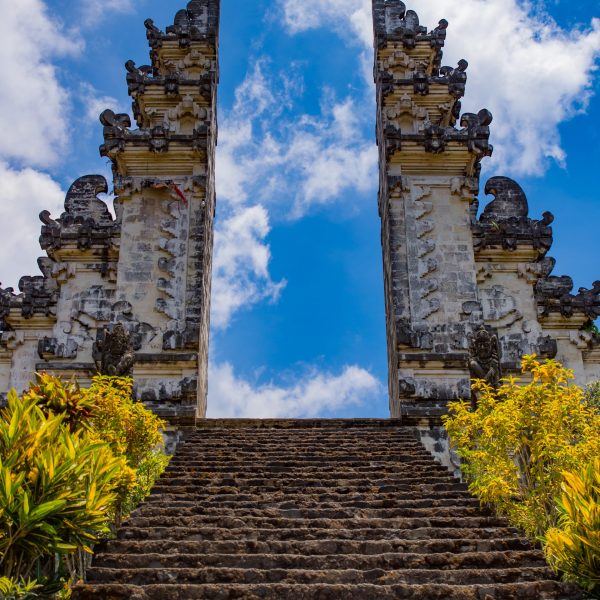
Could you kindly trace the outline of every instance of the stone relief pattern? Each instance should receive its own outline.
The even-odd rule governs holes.
[[[157,282],[158,292],[163,295],[156,300],[156,310],[164,314],[175,323],[184,320],[185,312],[184,300],[187,271],[187,242],[189,226],[189,205],[182,202],[169,199],[161,202],[161,207],[165,215],[160,224],[161,237],[159,241],[160,252],[161,256],[158,260],[158,266],[164,274]]]
[[[439,281],[437,277],[438,262],[436,258],[435,223],[433,219],[434,204],[425,200],[431,195],[430,187],[412,185],[406,196],[407,228],[407,242],[409,255],[408,262],[408,268],[411,275],[411,305],[414,317],[413,322],[427,321],[432,315],[440,310],[442,299],[440,293]]]

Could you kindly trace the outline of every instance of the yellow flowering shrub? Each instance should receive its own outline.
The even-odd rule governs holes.
[[[574,473],[565,472],[562,487],[562,493],[558,506],[560,516],[558,526],[549,530],[545,536],[545,552],[550,563],[558,570],[564,573],[566,579],[577,582],[587,591],[600,598],[600,457],[586,467]]]
[[[525,356],[522,362],[522,370],[529,380],[521,381],[512,377],[505,380],[497,390],[483,381],[475,381],[473,388],[478,397],[478,408],[472,411],[470,402],[455,402],[450,405],[450,413],[444,420],[452,442],[463,463],[463,472],[473,494],[532,536],[540,536],[558,523],[559,513],[555,500],[560,494],[564,471],[574,472],[600,455],[600,414],[585,401],[583,390],[572,383],[573,373],[555,361],[540,362],[533,356]]]
[[[164,442],[161,431],[167,424],[151,412],[141,403],[133,399],[133,380],[129,378],[101,376],[94,377],[89,388],[81,390],[84,400],[92,402],[93,408],[89,422],[92,429],[101,440],[109,444],[115,454],[125,457],[129,470],[127,474],[128,480],[121,489],[117,520],[130,512],[148,495],[156,480],[166,468],[170,458],[164,454]]]

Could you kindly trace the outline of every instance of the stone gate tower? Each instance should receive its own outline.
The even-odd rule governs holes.
[[[110,364],[111,354],[128,351],[132,360],[113,364],[112,371],[129,370],[133,361],[138,397],[175,426],[191,424],[206,411],[208,339],[215,198],[216,93],[218,80],[219,0],[193,0],[175,16],[174,24],[161,32],[150,19],[145,22],[152,64],[139,67],[129,60],[126,78],[137,128],[132,128],[129,116],[107,110],[99,117],[104,127],[104,142],[99,151],[113,163],[116,219],[96,194],[109,191],[105,178],[95,175],[78,179],[66,194],[65,211],[58,219],[43,211],[40,242],[47,255],[38,260],[42,275],[21,278],[18,295],[11,289],[0,290],[0,390],[24,390],[35,371],[49,371],[85,382],[103,365]],[[120,338],[122,349],[114,349]]]
[[[443,66],[442,59],[448,24],[444,19],[432,31],[421,25],[417,14],[399,0],[373,0],[375,43],[375,79],[377,87],[377,136],[380,158],[379,210],[381,215],[389,366],[389,390],[392,416],[424,425],[434,425],[450,400],[470,397],[470,378],[486,378],[494,384],[501,376],[519,372],[520,357],[526,354],[555,357],[574,370],[580,384],[600,377],[600,339],[588,330],[592,320],[600,316],[600,282],[575,294],[571,277],[553,277],[554,260],[546,256],[553,243],[550,212],[537,219],[529,218],[526,194],[517,183],[503,176],[489,179],[484,192],[495,197],[478,218],[481,160],[493,154],[489,139],[492,114],[484,109],[476,114],[461,112],[461,99],[465,93],[468,63],[462,59],[456,67]]]

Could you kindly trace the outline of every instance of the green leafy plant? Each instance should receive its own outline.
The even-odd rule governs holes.
[[[587,404],[591,407],[600,412],[600,382],[595,382],[588,385],[585,389],[585,396]]]
[[[599,335],[600,334],[600,330],[598,327],[597,323],[591,320],[582,328],[582,329],[595,335]]]
[[[22,580],[18,582],[5,577],[0,577],[0,597],[3,600],[33,600],[39,597],[37,593],[41,586],[34,581],[26,581]]]
[[[470,402],[452,403],[445,423],[455,448],[463,462],[463,472],[471,490],[482,502],[495,508],[499,514],[507,516],[511,522],[535,537],[543,535],[549,528],[557,525],[559,514],[555,499],[560,494],[564,471],[574,472],[600,454],[600,415],[585,402],[583,390],[572,384],[573,374],[555,361],[539,362],[534,355],[523,358],[522,369],[532,379],[524,384],[514,378],[507,378],[497,390],[482,381],[475,381],[474,389],[478,396],[478,408],[472,411]]]
[[[64,422],[64,416],[48,415],[39,407],[37,399],[31,397],[21,400],[14,391],[9,393],[7,407],[2,412],[0,420],[0,573],[13,580],[31,576],[33,569],[56,555],[65,555],[80,550],[91,553],[91,546],[108,532],[107,512],[117,497],[115,490],[120,480],[125,463],[123,458],[115,457],[107,444],[93,440],[86,431],[73,432]]]
[[[572,472],[563,472],[562,494],[558,503],[559,517],[558,526],[549,530],[545,536],[545,552],[550,563],[558,570],[564,573],[567,580],[578,582],[587,591],[600,599],[600,458],[596,458],[587,468]]]
[[[65,384],[61,379],[45,373],[37,373],[35,382],[31,384],[30,388],[23,396],[23,401],[34,400],[39,408],[47,414],[62,415],[65,423],[69,425],[71,431],[89,428],[89,421],[93,411],[94,404],[93,397],[82,392],[77,384],[73,381]]]
[[[97,376],[89,388],[80,388],[75,382],[65,383],[59,378],[41,373],[21,399],[14,391],[9,393],[7,407],[0,414],[0,574],[5,576],[0,585],[0,598],[70,597],[69,581],[76,581],[84,576],[94,544],[112,534],[124,516],[148,495],[157,477],[164,471],[169,459],[164,453],[161,430],[166,424],[132,398],[132,379]],[[38,582],[25,583],[23,577],[37,577]]]

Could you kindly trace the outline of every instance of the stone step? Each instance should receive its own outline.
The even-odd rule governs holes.
[[[155,493],[148,497],[147,502],[174,501],[207,502],[247,501],[266,502],[274,500],[281,501],[299,502],[314,499],[320,502],[391,501],[406,502],[421,501],[425,502],[439,500],[477,501],[467,490],[434,491],[428,497],[424,492],[406,491],[397,491],[387,492],[378,487],[370,487],[364,491],[356,491],[344,488],[301,489],[294,493],[287,490],[281,490],[273,492],[262,492],[255,490],[242,492],[238,490],[230,491],[230,488],[221,488],[225,491],[214,493],[203,488],[184,496],[179,494],[167,492],[161,494]]]
[[[367,465],[360,467],[356,465],[349,466],[323,465],[323,467],[298,465],[292,466],[267,465],[263,466],[223,465],[209,465],[189,467],[176,465],[163,474],[161,480],[196,479],[215,478],[219,476],[240,479],[253,479],[296,477],[306,479],[363,479],[367,480],[380,479],[387,476],[391,479],[401,479],[414,481],[420,478],[430,481],[434,479],[445,482],[453,482],[445,470],[427,467],[423,465],[415,465],[412,469],[405,465],[395,469],[393,465],[384,467],[375,465]]]
[[[286,456],[339,456],[356,454],[368,451],[372,451],[374,455],[410,456],[414,454],[423,455],[424,447],[417,441],[406,442],[401,440],[390,440],[383,443],[369,440],[359,443],[346,444],[340,441],[328,443],[323,443],[307,441],[294,443],[288,442],[286,449]],[[257,441],[238,443],[233,442],[225,443],[206,441],[194,443],[186,443],[178,449],[177,456],[196,457],[231,455],[236,451],[248,456],[262,454],[266,457],[277,456],[277,450],[283,447],[283,442],[269,441]],[[195,447],[201,445],[196,451]]]
[[[456,553],[385,553],[378,555],[348,554],[315,555],[309,556],[297,554],[245,554],[241,553],[221,554],[145,554],[127,555],[111,553],[104,553],[94,568],[131,570],[148,568],[161,570],[184,569],[198,569],[273,570],[290,570],[323,571],[340,570],[371,571],[375,570],[396,571],[431,569],[442,572],[467,569],[491,570],[537,567],[546,567],[542,551],[530,550],[529,551]]]
[[[74,596],[74,600],[241,600],[509,600],[581,600],[582,594],[576,587],[558,583],[552,580],[542,580],[537,582],[517,583],[510,584],[455,586],[444,584],[409,585],[405,584],[383,586],[366,584],[358,585],[336,584],[301,585],[288,584],[246,585],[229,584],[223,585],[190,585],[170,584],[148,585],[142,587],[117,584],[83,585],[79,587]]]
[[[253,443],[251,447],[231,445],[220,447],[212,447],[206,443],[201,450],[196,452],[191,446],[183,449],[176,454],[176,458],[199,460],[208,459],[218,460],[220,458],[226,459],[238,457],[248,459],[259,457],[265,460],[274,459],[318,458],[335,459],[347,457],[355,457],[368,452],[374,457],[393,458],[401,459],[414,456],[426,459],[426,450],[421,446],[416,444],[409,447],[401,443],[397,445],[389,444],[378,446],[368,442],[363,445],[354,444],[348,447],[338,444],[333,447],[329,444],[321,446],[314,444],[309,444],[299,447],[291,447],[286,449],[286,453],[283,458],[281,453],[282,443],[267,446]]]
[[[216,541],[208,538],[196,541],[168,540],[150,540],[138,541],[112,540],[105,545],[104,554],[158,554],[172,556],[183,554],[278,554],[312,556],[358,554],[366,556],[376,556],[395,553],[420,554],[438,554],[449,553],[456,554],[480,552],[484,553],[514,551],[523,552],[532,550],[532,544],[528,539],[515,537],[495,537],[491,539],[480,539],[458,538],[402,540],[397,538],[385,540],[324,539],[320,540],[255,540],[233,539],[226,541]]]
[[[261,436],[251,435],[230,436],[226,434],[211,436],[205,435],[199,436],[194,439],[189,438],[178,447],[183,453],[196,446],[200,446],[199,451],[203,453],[208,447],[216,449],[227,448],[234,446],[254,451],[258,448],[262,450],[267,450],[272,447],[285,445],[292,452],[298,447],[314,449],[330,447],[334,452],[340,448],[346,449],[371,447],[387,451],[397,449],[405,450],[416,449],[420,451],[422,447],[416,435],[380,435],[376,433],[367,435],[349,437],[343,434],[334,436],[310,435],[304,433],[300,436],[266,434]]]
[[[361,483],[382,486],[401,485],[417,487],[429,484],[436,485],[436,484],[456,486],[456,489],[466,489],[466,486],[452,480],[445,475],[430,474],[423,476],[417,474],[413,477],[400,475],[386,477],[384,473],[377,473],[327,472],[302,475],[288,472],[280,473],[273,473],[260,477],[250,473],[240,472],[231,475],[216,473],[205,473],[201,476],[193,476],[169,477],[161,478],[160,485],[166,486],[193,485],[203,486],[208,482],[219,482],[223,485],[239,485],[258,486],[263,485],[267,482],[287,483],[309,487],[338,487],[354,483]]]
[[[205,509],[246,509],[260,507],[267,509],[278,509],[283,510],[300,508],[307,509],[325,508],[330,509],[338,508],[342,509],[417,509],[447,507],[460,507],[479,508],[480,504],[477,499],[460,497],[444,499],[439,498],[398,500],[393,498],[385,499],[349,499],[343,500],[344,496],[340,496],[335,500],[326,500],[309,495],[301,496],[291,499],[284,496],[277,498],[264,496],[259,500],[250,497],[246,494],[240,494],[240,498],[223,500],[218,497],[204,498],[200,500],[191,500],[187,497],[173,496],[166,498],[155,496],[145,503],[142,509],[149,508],[155,509],[162,508],[167,510],[192,509],[201,507]]]
[[[204,526],[211,526],[225,529],[229,528],[248,527],[283,529],[296,529],[300,528],[315,529],[333,529],[394,528],[398,530],[403,530],[427,527],[454,528],[502,527],[506,524],[505,520],[492,517],[480,516],[456,517],[387,518],[383,519],[371,518],[307,519],[288,517],[243,516],[243,518],[235,516],[203,515],[189,517],[177,515],[177,516],[143,517],[134,516],[125,523],[125,527],[184,527],[192,529]]]
[[[197,463],[181,462],[175,462],[166,470],[166,475],[173,473],[202,473],[207,472],[230,471],[267,473],[274,470],[285,471],[304,471],[308,473],[316,473],[343,472],[358,473],[371,472],[391,474],[398,473],[434,473],[448,477],[448,471],[441,466],[433,465],[428,461],[423,460],[403,462],[389,461],[387,463],[374,461],[316,461],[262,462],[258,460],[245,462],[232,460],[228,461],[210,462],[206,461]]]
[[[431,464],[431,460],[424,456],[420,456],[416,454],[400,456],[372,457],[366,460],[356,456],[342,456],[320,457],[316,458],[309,456],[294,457],[286,456],[285,460],[279,457],[266,458],[262,456],[249,457],[242,459],[237,453],[234,459],[233,452],[231,457],[215,457],[211,459],[199,457],[194,454],[194,459],[182,457],[172,460],[168,470],[176,468],[185,469],[211,469],[227,467],[234,469],[276,467],[291,469],[301,468],[306,469],[315,468],[313,469],[374,468],[383,469],[392,467],[397,468],[437,468],[441,472],[449,473],[440,465]]]
[[[146,503],[136,510],[114,540],[101,546],[89,572],[89,585],[77,586],[72,600],[193,600],[200,599],[287,600],[380,600],[393,599],[446,600],[569,600],[581,598],[577,589],[557,582],[540,550],[507,523],[482,509],[466,487],[433,459],[417,440],[414,431],[382,420],[334,421],[215,421],[206,422],[183,443]]]
[[[202,568],[163,568],[153,566],[149,568],[117,569],[94,567],[88,573],[88,582],[108,583],[114,581],[134,585],[148,585],[164,583],[195,584],[212,584],[216,583],[241,584],[279,583],[310,584],[326,583],[387,585],[400,584],[425,584],[440,583],[452,585],[461,585],[515,583],[553,579],[553,572],[547,567],[523,567],[508,569],[462,569],[458,570],[412,569],[389,571],[382,569],[363,570],[343,569],[310,570],[277,568],[268,569]]]
[[[395,491],[401,493],[412,493],[415,498],[423,495],[427,496],[439,492],[466,492],[466,486],[460,483],[408,483],[383,481],[341,480],[330,482],[330,485],[324,486],[321,481],[296,480],[292,479],[284,480],[252,480],[244,481],[225,478],[198,481],[195,485],[181,485],[159,481],[152,490],[152,494],[157,495],[168,493],[176,495],[194,495],[200,491],[212,495],[229,494],[238,492],[247,493],[251,491],[262,494],[283,492],[295,494],[304,492],[314,494],[331,492],[340,494],[365,493],[378,491],[384,493],[391,493]]]
[[[130,524],[118,532],[118,540],[171,540],[175,542],[183,541],[238,540],[266,541],[287,540],[319,540],[335,538],[346,540],[378,541],[401,540],[416,540],[463,539],[486,540],[520,535],[517,529],[504,526],[492,527],[488,525],[481,527],[416,527],[412,529],[373,528],[365,526],[348,529],[338,528],[334,529],[290,528],[274,528],[248,527],[241,523],[236,523],[231,527],[226,528],[214,527],[196,527],[192,528],[176,526],[136,527]]]
[[[252,507],[248,508],[237,507],[231,508],[196,505],[188,507],[180,507],[177,511],[177,518],[198,517],[210,517],[217,516],[241,519],[252,518],[287,518],[313,520],[330,520],[353,519],[368,520],[373,519],[380,520],[432,518],[464,518],[481,516],[482,512],[478,506],[462,506],[458,505],[446,507],[414,508],[365,508],[361,509],[353,508],[307,508],[303,507],[287,508]],[[174,511],[167,507],[154,507],[150,505],[142,507],[134,512],[131,519],[144,518],[170,518]]]
[[[218,419],[203,419],[197,422],[196,432],[216,430],[235,432],[273,431],[296,429],[315,431],[331,429],[338,431],[350,430],[349,433],[356,431],[372,430],[383,431],[391,429],[406,430],[410,428],[403,427],[402,421],[398,419],[364,418],[341,419],[337,418],[330,419],[318,418],[295,419],[283,418],[260,419],[246,418],[220,418]]]

